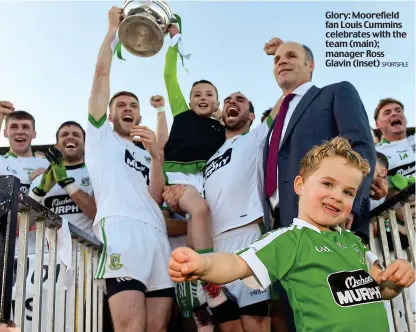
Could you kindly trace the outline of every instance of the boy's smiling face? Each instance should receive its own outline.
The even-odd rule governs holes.
[[[322,230],[327,230],[329,227],[343,223],[347,218],[351,211],[353,203],[359,187],[363,179],[363,175],[360,170],[347,163],[346,159],[336,156],[323,159],[318,168],[318,169],[304,179],[300,176],[296,176],[294,184],[295,191],[299,197],[299,212],[298,217],[308,222]]]

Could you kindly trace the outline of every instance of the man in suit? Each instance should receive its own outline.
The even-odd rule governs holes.
[[[284,43],[277,37],[265,44],[265,53],[274,56],[274,73],[276,80],[284,95],[283,101],[277,103],[275,107],[279,107],[279,113],[274,123],[271,127],[264,149],[263,157],[265,181],[264,186],[267,204],[265,216],[269,215],[269,207],[276,219],[275,226],[289,226],[298,213],[298,200],[293,188],[293,182],[298,172],[301,159],[312,147],[340,135],[348,139],[352,145],[353,149],[370,162],[371,171],[364,181],[355,199],[350,219],[353,223],[352,229],[357,230],[363,223],[368,222],[367,217],[369,209],[369,193],[375,167],[376,155],[367,115],[363,104],[358,93],[352,84],[346,81],[318,88],[311,81],[314,65],[313,55],[311,50],[306,46],[293,42]],[[270,222],[265,226],[270,228]]]

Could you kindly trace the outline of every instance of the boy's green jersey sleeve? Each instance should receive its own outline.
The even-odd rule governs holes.
[[[293,226],[272,231],[263,235],[248,247],[235,253],[245,260],[253,272],[254,279],[248,278],[244,281],[250,288],[266,288],[272,283],[283,278],[294,265],[300,238],[302,232],[293,232]]]
[[[167,51],[165,59],[164,78],[166,87],[171,110],[172,111],[173,118],[189,109],[178,82],[177,73],[178,47],[177,43],[174,47],[170,46]]]

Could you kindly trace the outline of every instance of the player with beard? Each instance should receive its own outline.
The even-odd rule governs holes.
[[[115,331],[166,331],[170,317],[174,294],[174,289],[167,270],[167,266],[170,250],[164,219],[159,206],[163,202],[162,193],[165,182],[162,157],[154,133],[148,128],[140,125],[141,119],[138,99],[134,93],[124,91],[117,93],[110,100],[110,72],[113,55],[111,45],[116,36],[118,27],[123,17],[122,9],[114,7],[108,13],[109,27],[99,52],[89,103],[89,120],[86,138],[86,164],[89,170],[97,205],[97,213],[93,228],[94,232],[103,245],[96,278],[105,280],[111,314]],[[106,112],[108,104],[110,113],[107,118]],[[137,146],[134,142],[140,142],[142,146]]]
[[[22,192],[28,194],[30,185],[34,178],[41,174],[45,171],[49,164],[47,160],[43,158],[37,157],[33,154],[31,144],[33,139],[36,138],[35,123],[34,117],[30,114],[24,111],[15,111],[15,107],[12,103],[5,101],[0,101],[0,129],[5,118],[5,126],[4,135],[9,141],[10,151],[0,158],[1,168],[0,175],[13,175],[19,178]]]
[[[30,192],[30,196],[46,206],[49,209],[55,213],[64,217],[71,223],[88,234],[94,236],[92,229],[93,222],[96,212],[96,205],[88,172],[84,162],[84,154],[85,132],[81,125],[73,121],[69,121],[62,124],[59,128],[56,134],[57,143],[56,148],[52,148],[47,151],[46,156],[51,164],[47,171],[33,181]]]
[[[178,202],[180,210],[186,212],[188,217],[188,241],[192,241],[195,250],[202,254],[208,254],[213,252],[213,247],[211,233],[211,214],[208,206],[203,197],[203,170],[208,160],[225,141],[225,131],[220,122],[212,118],[213,114],[219,107],[218,92],[215,86],[209,81],[201,80],[194,83],[190,93],[190,104],[186,102],[178,82],[177,73],[177,63],[181,40],[181,35],[174,24],[169,30],[171,38],[171,45],[166,54],[166,61],[164,71],[164,77],[170,105],[174,119],[169,137],[165,147],[165,158],[164,167],[169,185],[187,185],[185,190]],[[202,296],[205,291],[209,307],[213,307],[226,300],[220,286],[208,284],[202,284],[204,291],[199,291]],[[199,327],[207,324],[198,318],[197,312],[194,316]],[[200,296],[199,303],[204,302]]]

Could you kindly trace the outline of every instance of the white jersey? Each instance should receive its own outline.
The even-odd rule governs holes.
[[[204,172],[205,184],[205,197],[211,210],[213,223],[212,234],[213,237],[228,230],[246,225],[263,216],[263,209],[258,186],[257,168],[260,167],[258,159],[258,150],[267,136],[269,129],[266,120],[263,123],[251,131],[243,135],[236,136],[225,141],[222,147],[212,156],[208,162]]]
[[[69,222],[88,234],[94,236],[92,228],[93,222],[89,217],[85,215],[73,201],[66,191],[60,186],[57,183],[45,196],[43,205],[55,213],[67,219]],[[93,197],[93,191],[88,172],[84,164],[78,164],[80,165],[66,166],[67,176],[75,179],[74,184],[78,186],[83,191]],[[41,179],[41,175],[32,182],[30,192],[32,192],[33,188],[39,186]]]
[[[90,120],[87,127],[85,160],[90,176],[97,205],[97,214],[95,219],[94,226],[98,225],[100,220],[107,217],[120,216],[129,218],[147,223],[166,233],[166,225],[160,208],[148,191],[148,186],[150,178],[150,169],[151,159],[149,153],[132,142],[119,136],[112,128],[105,115],[101,121]]]
[[[389,170],[388,174],[392,176],[398,173],[403,176],[415,175],[415,135],[411,135],[402,140],[396,141],[391,142],[385,139],[376,145],[376,150],[384,154],[388,158],[389,166]]]
[[[20,191],[28,195],[31,182],[29,178],[31,173],[35,170],[39,168],[47,168],[49,164],[48,160],[40,157],[35,156],[31,157],[17,157],[13,152],[9,152],[4,155],[0,157],[0,165],[1,163],[0,171],[1,175],[12,175],[17,177],[20,181]]]

